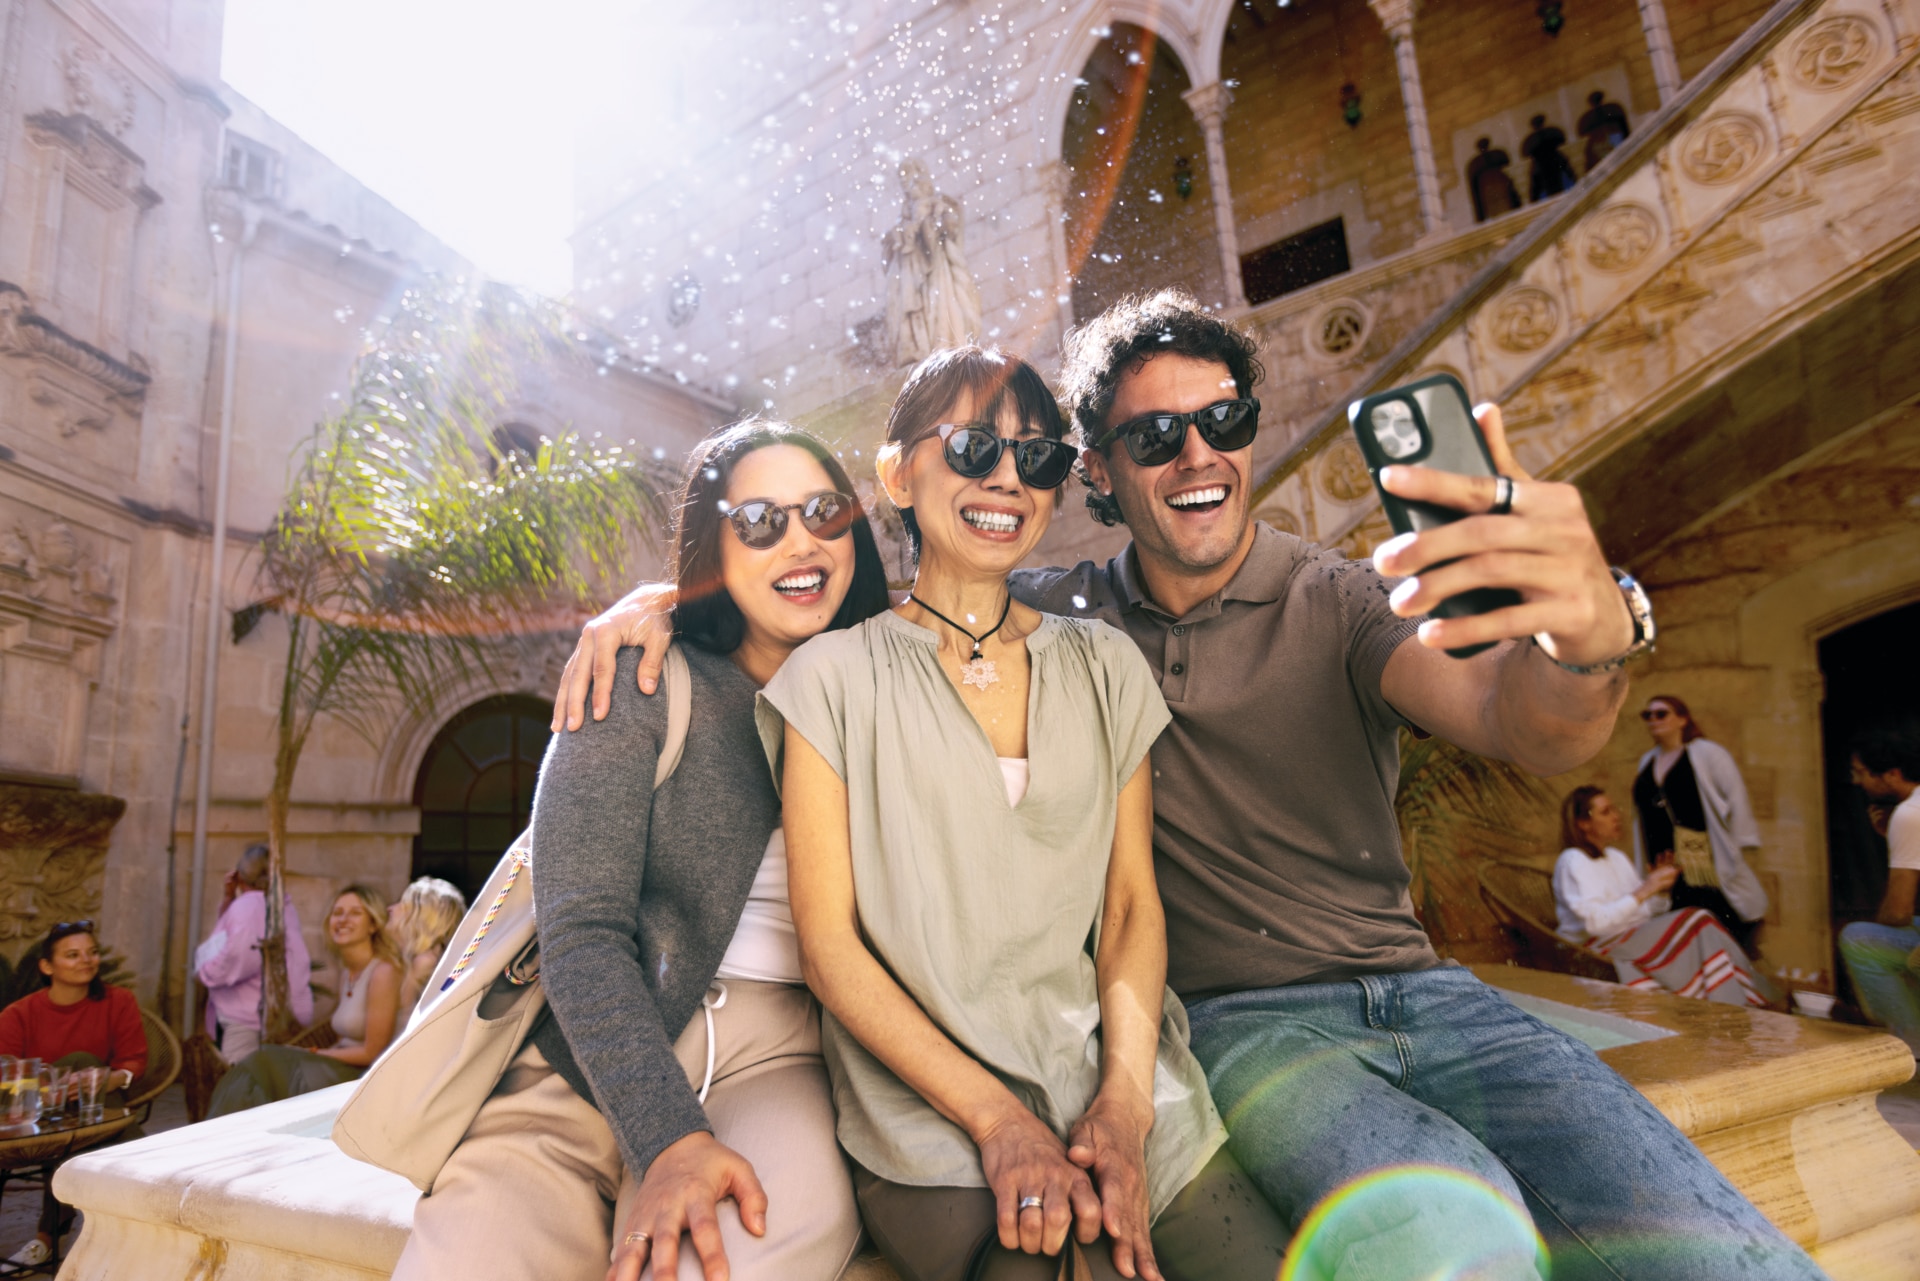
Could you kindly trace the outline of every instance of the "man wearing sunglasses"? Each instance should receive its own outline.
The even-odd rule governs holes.
[[[1650,640],[1651,619],[1637,585],[1615,583],[1573,486],[1533,481],[1515,465],[1494,407],[1479,416],[1503,482],[1396,466],[1385,480],[1396,494],[1477,514],[1464,521],[1383,544],[1369,564],[1312,546],[1250,518],[1259,367],[1253,342],[1182,293],[1124,300],[1070,336],[1063,374],[1095,517],[1127,526],[1133,541],[1112,561],[1014,574],[1013,594],[1046,612],[1098,616],[1132,636],[1155,672],[1174,720],[1153,747],[1156,875],[1166,912],[1169,984],[1187,1001],[1194,1038],[1237,1158],[1295,1225],[1342,1201],[1356,1212],[1317,1215],[1306,1275],[1534,1277],[1543,1239],[1554,1276],[1718,1276],[1736,1252],[1751,1279],[1821,1275],[1653,1106],[1579,1042],[1522,1013],[1463,969],[1440,962],[1412,910],[1394,810],[1400,729],[1410,727],[1545,776],[1578,767],[1606,743],[1626,692],[1623,662]],[[588,626],[556,701],[556,725],[581,723],[591,679],[598,717],[618,645],[645,642],[655,601],[638,595]],[[1519,589],[1523,604],[1494,614],[1441,621],[1423,616],[1444,597],[1489,584]],[[1332,1196],[1370,1183],[1390,1189],[1382,1201]],[[1492,641],[1496,647],[1464,661],[1442,651]]]

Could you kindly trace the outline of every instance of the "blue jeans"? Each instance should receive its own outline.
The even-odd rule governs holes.
[[[1908,966],[1908,956],[1920,943],[1920,917],[1915,917],[1913,925],[1905,927],[1888,926],[1866,921],[1851,923],[1842,930],[1839,948],[1862,1006],[1869,1015],[1920,1052],[1920,975]]]
[[[1526,1014],[1462,968],[1450,966],[1344,982],[1248,991],[1191,1005],[1192,1041],[1241,1164],[1297,1232],[1290,1261],[1301,1278],[1380,1281],[1436,1276],[1587,1278],[1815,1278],[1823,1275],[1664,1116],[1581,1042]]]

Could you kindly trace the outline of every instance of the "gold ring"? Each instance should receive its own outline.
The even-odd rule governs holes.
[[[624,1239],[624,1244],[635,1245],[647,1243],[651,1238],[649,1233],[636,1231],[628,1233]]]

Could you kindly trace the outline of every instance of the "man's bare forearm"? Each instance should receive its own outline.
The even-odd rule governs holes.
[[[1612,735],[1630,684],[1624,670],[1588,675],[1569,672],[1557,665],[1533,642],[1517,642],[1501,655],[1491,702],[1492,732],[1501,744],[1500,756],[1530,773],[1546,777],[1576,768],[1596,756]]]

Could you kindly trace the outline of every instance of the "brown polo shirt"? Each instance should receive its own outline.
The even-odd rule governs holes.
[[[1229,992],[1432,967],[1439,963],[1412,909],[1394,806],[1398,777],[1398,730],[1407,723],[1383,698],[1379,681],[1388,658],[1417,628],[1388,608],[1389,584],[1372,567],[1258,523],[1251,554],[1224,590],[1176,619],[1147,599],[1130,546],[1107,564],[1017,572],[1012,583],[1016,597],[1046,612],[1101,618],[1127,632],[1146,656],[1173,718],[1153,747],[1156,870],[1167,917],[1170,986],[1188,1001]]]

